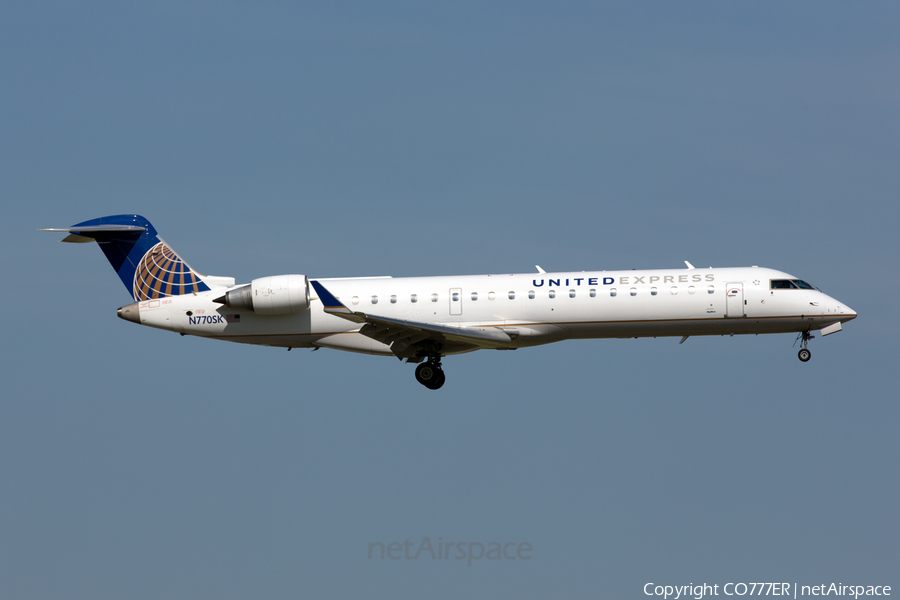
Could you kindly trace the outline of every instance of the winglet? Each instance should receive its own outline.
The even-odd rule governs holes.
[[[344,305],[332,294],[323,286],[319,282],[311,279],[310,282],[324,306],[326,312],[338,312],[347,313],[352,312]]]
[[[356,313],[352,311],[340,302],[336,297],[317,281],[310,279],[310,283],[313,287],[319,299],[324,304],[324,312],[356,322],[364,322],[366,317],[364,313]]]

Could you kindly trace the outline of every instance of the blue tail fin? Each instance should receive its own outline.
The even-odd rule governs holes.
[[[159,238],[155,229],[146,218],[138,215],[113,215],[87,221],[62,229],[47,229],[51,231],[62,231],[71,234],[61,241],[74,243],[96,241],[128,290],[136,301],[155,299],[210,290],[199,274],[194,271],[167,245]]]

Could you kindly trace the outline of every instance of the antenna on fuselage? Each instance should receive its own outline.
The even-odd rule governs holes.
[[[689,270],[692,270],[696,268],[689,262],[685,260],[684,262]]]
[[[545,273],[547,272],[538,265],[535,265],[535,266],[539,273]]]

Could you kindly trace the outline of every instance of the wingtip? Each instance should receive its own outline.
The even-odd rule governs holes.
[[[319,299],[323,304],[326,310],[338,310],[343,309],[349,311],[335,296],[316,280],[310,280],[310,283],[313,287]]]

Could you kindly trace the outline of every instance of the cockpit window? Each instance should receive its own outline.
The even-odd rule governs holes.
[[[804,289],[815,290],[816,288],[804,281],[797,279],[791,280],[770,280],[770,289]]]

